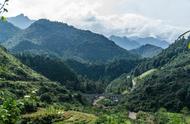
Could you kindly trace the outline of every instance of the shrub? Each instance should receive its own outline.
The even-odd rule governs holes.
[[[4,100],[2,105],[0,107],[0,124],[15,124],[20,118],[19,119],[20,113],[20,109],[19,109],[17,101],[12,99],[13,98],[8,98]]]
[[[45,93],[41,95],[40,98],[40,99],[42,102],[51,103],[53,102],[53,98],[52,98],[50,93]]]

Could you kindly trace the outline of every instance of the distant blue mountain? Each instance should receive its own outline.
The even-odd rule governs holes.
[[[139,48],[141,46],[148,44],[163,48],[164,49],[168,47],[169,45],[170,44],[166,41],[158,38],[148,37],[143,38],[137,37],[122,37],[116,36],[112,36],[111,35],[110,40],[114,41],[117,45],[128,50]]]
[[[141,44],[140,44],[134,40],[130,39],[126,37],[121,37],[112,35],[112,37],[111,35],[109,39],[113,41],[119,46],[123,48],[128,50],[135,49],[141,46]]]
[[[19,14],[21,15],[18,15],[14,17],[10,17],[6,20],[9,20],[7,21],[18,27],[21,29],[25,29],[29,27],[34,21],[35,23],[35,20],[32,20],[28,18],[28,17],[23,14]]]
[[[164,49],[168,47],[169,47],[169,43],[166,41],[159,38],[149,37],[142,38],[140,37],[131,37],[130,39],[134,40],[140,44],[143,45],[149,44],[152,45],[163,48]]]

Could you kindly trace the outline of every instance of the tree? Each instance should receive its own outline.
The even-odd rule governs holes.
[[[6,9],[6,7],[8,4],[9,0],[4,0],[4,2],[0,3],[0,16],[2,21],[6,21],[6,17],[1,15],[4,13],[9,11]]]

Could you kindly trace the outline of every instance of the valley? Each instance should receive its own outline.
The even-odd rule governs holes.
[[[186,37],[181,36],[176,41],[171,44],[164,40],[158,37],[122,37],[114,35],[109,37],[102,34],[95,33],[89,30],[80,29],[62,22],[48,20],[48,19],[31,20],[22,14],[15,17],[10,18],[6,21],[0,21],[0,29],[2,29],[0,35],[0,124],[190,124],[190,51],[189,47],[190,41],[190,36]]]

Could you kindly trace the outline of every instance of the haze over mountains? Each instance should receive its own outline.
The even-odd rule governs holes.
[[[109,39],[113,41],[119,46],[128,50],[134,49],[139,47],[143,45],[149,44],[164,48],[167,48],[169,45],[169,43],[159,38],[147,37],[142,38],[140,37],[121,37],[112,35]],[[26,16],[23,15],[25,14],[21,14],[19,15],[14,17],[10,17],[8,18],[8,22],[10,22],[21,29],[25,29],[29,27],[31,24],[35,22],[35,21],[30,19]]]
[[[169,45],[169,43],[167,41],[159,39],[160,38],[147,37],[143,38],[137,37],[124,37],[114,36],[114,35],[110,37],[111,40],[115,42],[115,43],[121,47],[126,49],[128,50],[135,49],[141,46],[148,44],[163,48],[164,49],[168,47]]]

